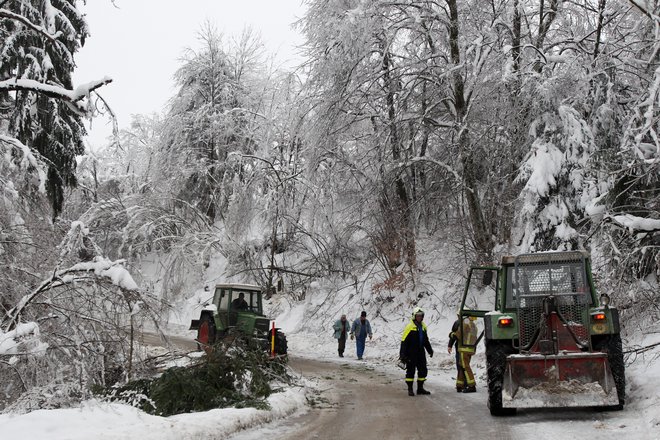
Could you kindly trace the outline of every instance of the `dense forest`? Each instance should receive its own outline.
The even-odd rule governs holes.
[[[305,37],[305,62],[293,71],[274,70],[258,34],[248,30],[236,38],[224,38],[211,23],[200,27],[198,46],[185,50],[175,77],[177,91],[161,114],[135,116],[98,152],[85,151],[85,121],[111,109],[103,98],[103,86],[112,80],[104,77],[82,85],[72,84],[75,56],[89,34],[82,1],[73,0],[0,0],[0,303],[0,376],[14,387],[3,394],[17,406],[34,390],[51,390],[63,400],[84,396],[91,384],[104,384],[136,375],[133,328],[166,312],[170,300],[187,293],[180,272],[205,269],[214,255],[222,254],[234,276],[271,288],[283,276],[292,300],[301,299],[310,283],[325,276],[354,280],[376,263],[371,282],[393,292],[412,288],[421,270],[417,259],[427,241],[447,242],[461,263],[449,269],[462,274],[469,264],[496,262],[504,254],[557,249],[586,249],[592,252],[601,286],[636,323],[657,318],[659,309],[660,241],[660,3],[655,0],[403,0],[306,0],[307,13],[296,25]],[[160,255],[165,280],[155,289],[134,270],[145,255]]]

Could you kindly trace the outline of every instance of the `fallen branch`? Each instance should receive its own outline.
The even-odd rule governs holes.
[[[660,342],[652,344],[646,346],[632,349],[624,351],[623,353],[626,354],[632,353],[639,354],[649,351],[656,347],[660,346]]]

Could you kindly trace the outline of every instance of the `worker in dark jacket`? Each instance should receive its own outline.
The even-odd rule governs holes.
[[[413,311],[411,321],[405,326],[402,336],[400,350],[400,360],[406,364],[406,376],[405,380],[408,387],[408,396],[414,396],[413,385],[415,374],[415,370],[417,370],[417,395],[423,395],[430,394],[430,392],[424,389],[424,383],[427,375],[426,350],[431,358],[433,355],[433,350],[430,343],[427,332],[427,326],[423,322],[424,312],[421,308],[417,308]]]

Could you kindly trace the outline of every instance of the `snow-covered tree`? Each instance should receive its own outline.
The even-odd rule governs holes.
[[[614,52],[608,47],[610,61],[607,70],[607,96],[612,97],[602,106],[601,119],[605,128],[616,127],[618,135],[611,146],[614,150],[607,159],[611,178],[607,186],[607,192],[600,202],[597,213],[604,225],[603,243],[611,257],[614,285],[640,280],[636,287],[643,291],[656,290],[660,272],[660,153],[658,124],[660,95],[660,71],[657,66],[660,43],[660,6],[655,2],[631,2],[633,8],[626,23],[634,39],[630,38],[631,44]],[[657,295],[643,293],[639,295],[657,305],[658,301]],[[640,301],[637,305],[641,311],[650,305],[648,301]],[[631,72],[628,66],[635,63],[636,68]]]
[[[0,133],[14,137],[42,157],[47,171],[46,189],[51,202],[54,216],[58,215],[62,207],[64,187],[75,185],[75,158],[84,152],[83,138],[85,131],[82,118],[91,114],[90,92],[111,80],[105,79],[74,88],[70,75],[75,67],[74,55],[84,42],[89,32],[82,13],[77,7],[78,0],[68,0],[53,2],[49,0],[7,0],[0,5],[0,126]]]
[[[588,204],[599,195],[592,176],[589,171],[592,166],[591,159],[595,149],[593,136],[588,125],[575,110],[566,105],[560,105],[556,111],[548,111],[538,118],[530,129],[532,135],[535,139],[520,171],[519,179],[525,183],[522,195],[523,205],[519,214],[521,236],[518,244],[523,251],[540,251],[552,249],[576,249],[584,247],[579,238],[578,223],[583,217]]]
[[[240,41],[237,47],[226,48],[220,35],[212,25],[207,24],[199,34],[200,49],[188,49],[183,56],[182,65],[174,76],[179,89],[170,102],[170,110],[165,119],[165,129],[161,154],[161,170],[165,171],[164,178],[175,177],[169,185],[176,196],[191,201],[213,221],[217,217],[222,217],[222,210],[226,207],[233,177],[236,173],[240,176],[243,170],[229,166],[228,155],[232,152],[253,153],[255,146],[255,124],[259,123],[260,101],[254,99],[256,90],[251,83],[261,64],[260,53],[262,45],[256,35],[251,35]],[[173,174],[166,170],[176,170]]]

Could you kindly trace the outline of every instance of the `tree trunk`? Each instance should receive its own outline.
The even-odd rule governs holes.
[[[396,214],[396,222],[398,231],[402,241],[401,246],[404,256],[406,262],[410,268],[416,267],[416,255],[415,236],[412,225],[412,217],[410,211],[410,202],[406,186],[401,174],[398,174],[395,178],[395,186],[396,202],[393,210]],[[391,70],[390,53],[384,38],[382,44],[383,61],[382,62],[382,70],[386,95],[386,102],[388,114],[389,137],[392,156],[395,163],[401,160],[401,149],[399,135],[396,120],[395,95],[394,81],[391,76]]]
[[[489,230],[485,222],[478,192],[476,164],[471,150],[469,132],[466,121],[467,109],[467,103],[464,96],[464,82],[459,69],[455,69],[452,79],[453,83],[453,93],[456,118],[455,123],[458,146],[463,168],[464,190],[464,195],[468,206],[469,218],[472,229],[475,249],[478,255],[478,259],[485,262],[490,260],[493,247],[493,241]],[[458,11],[456,0],[446,0],[450,12],[449,33],[450,52],[452,64],[456,66],[461,64],[459,42]]]

